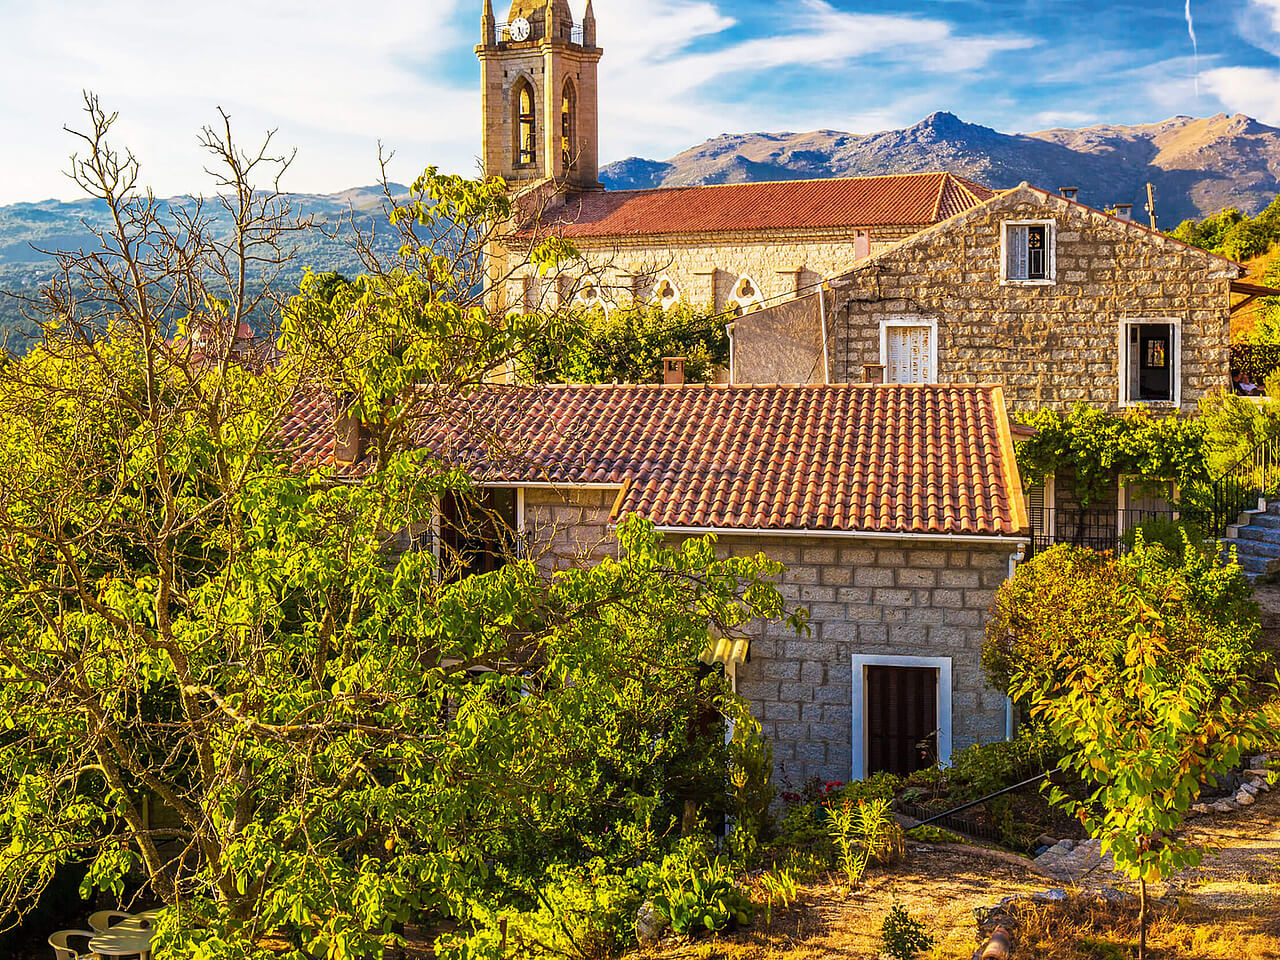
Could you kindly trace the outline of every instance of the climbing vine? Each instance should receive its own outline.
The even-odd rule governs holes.
[[[1204,484],[1209,478],[1203,451],[1204,427],[1198,420],[1156,416],[1141,408],[1117,415],[1080,403],[1067,414],[1046,407],[1026,420],[1027,425],[1037,430],[1036,436],[1019,445],[1018,464],[1025,484],[1040,484],[1051,474],[1070,484],[1080,505],[1086,509],[1115,487],[1116,477],[1123,475],[1177,481],[1182,488]]]

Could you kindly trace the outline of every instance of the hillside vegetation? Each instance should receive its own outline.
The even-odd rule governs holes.
[[[98,242],[93,231],[109,226],[109,211],[101,201],[88,200],[68,202],[50,200],[0,207],[0,343],[7,341],[10,351],[24,354],[33,325],[24,317],[20,297],[35,297],[54,274],[54,261],[48,252],[97,248]],[[329,195],[292,195],[293,214],[299,219],[311,218],[314,226],[292,236],[296,254],[286,266],[286,285],[296,289],[308,269],[318,273],[359,273],[361,262],[348,245],[357,227],[367,233],[386,221],[382,218],[383,197],[379,186],[352,189]],[[227,229],[216,215],[216,201],[205,201],[204,212],[213,217],[212,232],[221,236]],[[189,210],[196,201],[188,197],[167,200],[169,207]],[[402,195],[406,188],[392,183],[393,194]]]
[[[1201,220],[1186,220],[1171,234],[1174,238],[1243,263],[1249,268],[1248,280],[1272,287],[1280,287],[1280,195],[1257,216],[1250,217],[1236,208],[1228,208]],[[1235,340],[1246,340],[1257,343],[1280,344],[1280,298],[1261,298],[1240,311],[1232,320],[1232,335]]]

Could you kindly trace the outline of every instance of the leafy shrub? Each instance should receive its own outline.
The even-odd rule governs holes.
[[[982,660],[993,686],[1008,692],[1014,672],[1044,681],[1066,654],[1094,657],[1101,664],[1128,632],[1129,595],[1135,583],[1143,584],[1144,593],[1159,605],[1170,626],[1168,641],[1175,651],[1194,652],[1207,630],[1217,631],[1228,645],[1245,654],[1252,649],[1259,633],[1258,608],[1251,589],[1238,564],[1225,564],[1205,551],[1186,550],[1180,558],[1173,558],[1162,548],[1137,539],[1133,552],[1119,558],[1067,545],[1056,546],[1019,567],[1014,578],[1000,587],[987,631]]]
[[[892,801],[903,785],[903,778],[888,772],[879,772],[868,778],[846,784],[833,791],[831,796],[832,800],[850,800],[856,803],[872,800]]]
[[[649,875],[649,890],[652,901],[659,912],[670,924],[674,933],[684,936],[705,932],[717,932],[735,925],[749,924],[755,908],[748,894],[737,884],[732,867],[723,859],[709,857],[705,852],[682,849],[665,858],[661,866]]]
[[[784,909],[796,900],[797,890],[796,880],[791,871],[784,869],[763,873],[758,880],[765,902],[766,924],[771,924],[774,904],[780,905]]]
[[[889,815],[890,801],[882,799],[868,800],[855,803],[849,798],[830,806],[827,811],[829,833],[838,851],[838,862],[851,887],[856,889],[861,883],[867,868],[872,863],[888,863],[901,855],[901,832]]]
[[[729,357],[728,336],[723,322],[711,307],[696,308],[682,302],[665,311],[659,305],[638,303],[614,306],[606,313],[598,309],[579,313],[573,319],[578,337],[544,338],[529,345],[525,375],[536,382],[605,383],[661,383],[663,357],[685,356],[688,382],[710,382],[715,367],[726,365]]]
[[[1175,520],[1168,518],[1153,518],[1144,521],[1129,529],[1121,539],[1126,548],[1132,550],[1140,538],[1149,546],[1157,546],[1163,549],[1175,560],[1180,561],[1187,549],[1204,549],[1204,535],[1198,524],[1185,520]]]
[[[931,949],[937,941],[927,933],[925,925],[911,916],[896,898],[893,905],[882,926],[882,944],[884,953],[896,960],[914,960],[919,954]]]
[[[1041,724],[1024,724],[1013,740],[971,746],[955,754],[950,767],[944,772],[951,796],[959,800],[975,800],[1009,787],[1056,767],[1061,759],[1061,750]]]
[[[775,794],[772,783],[773,757],[771,744],[763,736],[758,722],[744,711],[744,715],[735,723],[734,734],[728,748],[729,760],[728,779],[730,791],[730,808],[736,822],[730,839],[735,857],[745,863],[757,850],[760,836],[771,831],[771,809]]]
[[[793,851],[808,854],[825,863],[828,869],[835,861],[836,851],[829,832],[826,816],[820,807],[813,804],[803,804],[789,810],[778,827],[777,834],[769,848],[775,853]]]
[[[545,957],[573,955],[588,960],[605,960],[635,945],[634,919],[642,898],[634,879],[610,872],[603,862],[595,861],[583,868],[553,867],[537,893],[539,908],[530,911],[496,910],[475,906],[471,920],[473,931],[468,935],[459,934],[441,938],[435,946],[439,960],[497,960],[514,955]]]
[[[971,842],[960,836],[944,829],[931,825],[912,828],[905,832],[905,838],[917,842],[933,844],[948,844],[971,845]]]

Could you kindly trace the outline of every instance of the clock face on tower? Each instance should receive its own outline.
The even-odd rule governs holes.
[[[512,40],[518,42],[526,41],[530,36],[531,30],[529,21],[526,18],[522,17],[511,22],[509,26],[509,33]]]

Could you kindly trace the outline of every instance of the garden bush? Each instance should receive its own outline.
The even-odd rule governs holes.
[[[473,932],[437,940],[436,953],[440,960],[502,960],[515,954],[534,957],[575,956],[585,960],[606,960],[635,945],[635,917],[642,898],[642,889],[636,878],[615,873],[599,859],[582,868],[554,867],[534,893],[539,906],[527,911],[477,908],[471,917]]]
[[[882,926],[882,945],[884,953],[896,960],[914,960],[920,954],[933,948],[936,940],[927,933],[925,925],[911,916],[899,901],[895,900],[893,905]]]
[[[1199,550],[1185,550],[1181,556],[1173,556],[1161,546],[1137,539],[1132,553],[1119,557],[1061,544],[1020,565],[1014,578],[1000,588],[988,627],[982,660],[994,687],[1009,692],[1013,673],[1044,678],[1065,651],[1101,658],[1123,635],[1132,585],[1140,581],[1170,622],[1170,643],[1174,650],[1193,651],[1206,631],[1214,629],[1239,650],[1251,650],[1259,634],[1258,609],[1249,584],[1239,566]]]
[[[1042,724],[1023,724],[1013,740],[976,745],[963,749],[953,756],[951,766],[942,772],[949,796],[958,801],[975,800],[1015,785],[1039,774],[1056,768],[1062,757],[1061,748],[1049,737]]]
[[[733,866],[725,859],[710,856],[705,849],[691,844],[683,844],[680,849],[664,858],[660,866],[642,868],[642,874],[647,875],[647,893],[660,915],[664,917],[677,935],[684,936],[721,931],[737,925],[749,925],[756,909],[748,893],[737,883]]]

